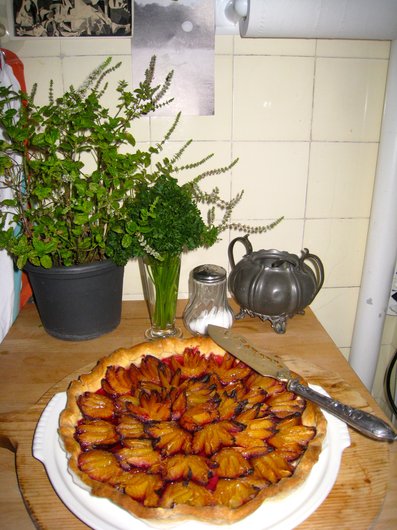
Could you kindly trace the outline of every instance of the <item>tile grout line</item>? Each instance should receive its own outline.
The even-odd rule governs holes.
[[[305,241],[306,225],[307,213],[308,197],[309,187],[310,171],[311,155],[313,136],[313,125],[314,109],[315,97],[316,79],[317,57],[317,45],[318,41],[316,40],[315,44],[314,57],[313,81],[312,90],[312,103],[311,108],[310,129],[307,166],[306,185],[304,203],[304,212],[302,233],[302,237],[301,248],[305,248]]]

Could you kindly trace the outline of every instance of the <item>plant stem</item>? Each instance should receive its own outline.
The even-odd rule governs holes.
[[[177,255],[166,255],[162,262],[151,257],[145,258],[145,262],[147,270],[154,287],[155,293],[155,298],[152,305],[151,317],[153,328],[166,330],[166,329],[173,326],[175,320],[179,281],[181,257],[178,253]]]

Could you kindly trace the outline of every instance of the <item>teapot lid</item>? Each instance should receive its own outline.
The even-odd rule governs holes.
[[[193,279],[205,283],[214,283],[222,281],[226,278],[226,271],[223,267],[211,264],[206,264],[195,267],[193,270]]]

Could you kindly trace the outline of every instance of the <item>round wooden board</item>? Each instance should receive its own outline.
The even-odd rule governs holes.
[[[371,440],[350,429],[351,446],[343,452],[341,468],[336,482],[331,492],[319,508],[307,520],[297,527],[301,530],[306,530],[338,528],[338,530],[355,528],[366,529],[371,526],[380,510],[386,493],[387,481],[387,466],[389,455],[388,444]],[[49,480],[43,465],[32,456],[32,444],[37,423],[43,411],[54,394],[65,391],[71,381],[83,373],[89,372],[94,364],[90,364],[69,375],[46,392],[34,406],[25,413],[14,415],[11,428],[17,443],[16,466],[19,485],[27,508],[37,527],[42,530],[53,530],[58,527],[64,530],[80,530],[90,528],[72,514],[55,492]],[[282,356],[292,370],[300,370],[301,375],[309,378],[310,382],[324,387],[334,398],[346,401],[352,406],[366,408],[367,404],[360,395],[344,382],[327,373],[317,366],[305,364],[304,370],[291,359]],[[350,499],[354,498],[354,502],[346,502]]]

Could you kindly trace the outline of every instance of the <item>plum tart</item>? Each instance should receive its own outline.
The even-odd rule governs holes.
[[[154,521],[195,519],[215,524],[231,524],[249,515],[267,499],[286,495],[305,480],[320,453],[327,423],[316,406],[287,390],[284,383],[258,374],[207,338],[190,339],[167,339],[118,350],[99,361],[94,369],[71,383],[67,392],[67,404],[60,416],[60,436],[67,454],[69,470],[89,487],[93,495],[107,498],[137,517]]]

